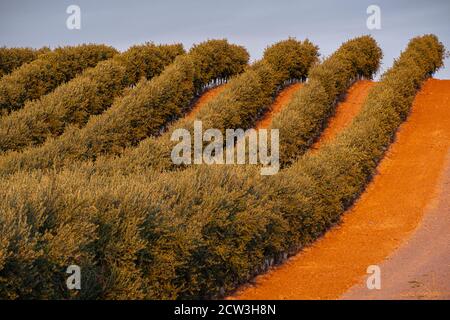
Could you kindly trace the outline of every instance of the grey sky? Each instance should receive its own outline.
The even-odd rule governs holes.
[[[109,44],[121,50],[125,49],[131,45],[149,41],[160,43],[182,42],[187,49],[194,43],[211,38],[227,38],[232,42],[244,45],[249,50],[252,60],[260,58],[265,47],[275,42],[291,36],[301,39],[308,38],[319,46],[322,55],[327,55],[334,51],[343,41],[362,34],[372,34],[377,40],[384,52],[383,71],[387,69],[404,48],[411,37],[428,33],[435,33],[449,50],[450,48],[450,0],[400,0],[396,1],[372,0],[348,0],[344,1],[320,0],[297,1],[292,0],[266,1],[224,0],[220,1],[210,0],[152,0],[148,1],[130,0],[60,0],[56,1],[36,0],[0,0],[0,46],[30,46],[34,47],[67,45],[91,42]],[[371,3],[381,6],[381,30],[368,30],[366,26],[366,9]],[[66,28],[66,7],[74,3],[81,8],[81,30],[70,30]],[[450,79],[450,66],[439,72],[436,77]],[[448,58],[445,64],[450,64]]]

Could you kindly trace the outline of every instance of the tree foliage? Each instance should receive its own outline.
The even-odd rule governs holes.
[[[28,63],[34,60],[41,54],[50,51],[50,49],[46,47],[37,50],[30,48],[14,48],[0,47],[0,78],[5,75],[10,73],[17,68],[26,63]]]
[[[275,71],[279,72],[281,77],[287,79],[297,79],[306,80],[310,67],[317,62],[318,54],[318,46],[315,45],[307,39],[300,43],[294,38],[290,38],[287,40],[281,41],[267,48],[264,53],[263,58],[273,67]]]
[[[405,118],[422,83],[442,64],[444,47],[434,35],[413,38],[391,69],[386,72],[370,93],[361,111],[352,123],[333,141],[312,154],[306,154],[275,176],[260,176],[256,166],[211,166],[193,167],[183,171],[158,174],[148,171],[132,175],[111,174],[105,175],[86,170],[64,170],[58,173],[22,172],[2,181],[0,192],[0,298],[58,298],[157,299],[215,297],[236,287],[321,236],[358,197],[376,170],[377,164],[394,138],[396,130]],[[84,291],[71,293],[64,288],[65,268],[74,262],[84,269]]]
[[[302,89],[295,94],[288,105],[278,114],[274,117],[271,128],[280,130],[280,160],[282,165],[288,165],[294,161],[308,149],[326,126],[329,119],[335,112],[335,108],[340,99],[344,97],[347,90],[357,79],[366,78],[371,79],[374,73],[378,70],[382,56],[381,50],[374,39],[369,36],[362,36],[344,42],[339,49],[321,63],[312,68],[308,81]]]
[[[87,45],[57,48],[49,52],[41,54],[37,59],[16,69],[10,74],[5,76],[0,79],[0,112],[8,112],[21,108],[27,100],[36,99],[51,91],[61,84],[68,81],[87,68],[95,66],[100,61],[108,59],[115,55],[117,51],[111,47],[102,45]]]
[[[201,120],[203,129],[214,128],[224,131],[233,128],[240,128],[247,129],[253,127],[258,119],[266,112],[278,92],[288,80],[300,80],[306,78],[310,69],[317,61],[319,54],[316,47],[307,40],[302,42],[291,38],[281,41],[266,49],[265,57],[261,60],[256,62],[243,73],[231,79],[220,94],[202,107],[196,115],[195,119],[182,119],[172,124],[161,137],[150,137],[141,142],[137,148],[128,148],[122,157],[114,161],[110,161],[109,157],[100,159],[98,163],[98,170],[121,170],[128,173],[146,170],[150,168],[158,170],[172,170],[180,167],[174,166],[171,160],[171,151],[176,143],[169,140],[174,129],[185,128],[192,133],[194,120]]]
[[[156,45],[150,43],[139,46],[134,46],[125,52],[117,55],[110,59],[99,63],[94,67],[88,69],[70,81],[59,86],[53,91],[37,100],[26,102],[23,108],[14,112],[0,119],[0,151],[19,150],[29,146],[35,146],[41,144],[50,136],[55,137],[61,135],[66,127],[70,124],[81,127],[85,125],[91,115],[100,114],[110,106],[114,100],[122,95],[131,92],[126,90],[130,86],[134,85],[143,77],[149,80],[162,72],[165,66],[173,62],[176,56],[185,53],[181,45]]]
[[[138,83],[134,89],[116,101],[102,114],[90,117],[86,125],[82,128],[72,126],[67,128],[62,135],[54,139],[47,140],[45,144],[37,148],[26,148],[21,153],[11,152],[4,155],[0,161],[4,161],[5,167],[27,169],[47,168],[51,167],[56,168],[60,167],[75,160],[94,160],[102,154],[119,154],[126,147],[134,146],[143,139],[152,135],[156,135],[170,122],[184,115],[192,105],[192,101],[202,89],[221,77],[231,77],[233,72],[242,72],[247,63],[248,55],[243,47],[229,44],[224,40],[210,40],[193,47],[188,54],[179,56],[158,76],[151,79],[144,79]],[[206,62],[214,48],[217,52],[214,60],[209,60],[210,66]]]

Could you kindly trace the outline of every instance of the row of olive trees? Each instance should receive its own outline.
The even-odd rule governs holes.
[[[26,63],[28,63],[34,60],[41,54],[50,51],[50,49],[46,47],[40,49],[26,48],[14,48],[0,47],[0,78],[5,75],[10,73],[17,68]]]
[[[303,88],[295,93],[292,99],[282,111],[274,117],[271,129],[280,129],[280,161],[285,165],[290,163],[307,150],[325,126],[328,119],[333,114],[338,101],[354,81],[361,78],[370,78],[378,69],[382,55],[381,50],[371,36],[364,36],[347,41],[333,54],[321,63],[317,64],[317,48],[307,40],[302,43],[292,39],[280,42],[270,47],[265,51],[264,60],[256,64],[253,68],[231,81],[221,95],[202,108],[196,118],[203,121],[203,128],[248,128],[253,126],[256,120],[265,110],[276,87],[291,77],[298,80],[308,75],[308,81]],[[149,169],[166,170],[180,169],[171,160],[171,151],[176,143],[169,140],[173,130],[180,128],[192,130],[194,119],[183,119],[171,125],[167,133],[159,137],[151,137],[143,141],[138,148],[127,150],[121,158],[111,161],[109,157],[97,159],[96,170],[101,171],[121,171],[125,173],[134,173]],[[266,82],[256,80],[258,75]]]
[[[137,212],[146,211],[148,220],[144,224],[142,234],[147,243],[146,254],[152,257],[152,265],[143,272],[144,276],[151,275],[151,283],[164,283],[165,287],[149,285],[152,297],[167,298],[175,291],[178,298],[208,297],[219,295],[230,290],[266,269],[271,264],[282,260],[319,237],[338,221],[343,212],[356,200],[372,177],[389,144],[393,141],[396,131],[408,114],[414,98],[422,83],[443,64],[444,47],[434,35],[413,38],[408,46],[369,94],[361,112],[355,119],[337,138],[314,153],[309,153],[293,162],[290,166],[274,176],[260,176],[258,168],[241,166],[212,166],[196,167],[179,173],[142,177],[135,183],[120,182],[115,179],[114,186],[119,188],[130,187],[139,189],[138,184],[145,185],[153,191],[140,194],[140,200],[149,199]],[[162,271],[175,264],[170,273]],[[126,208],[131,202],[125,201],[120,203]],[[133,193],[134,201],[139,197]]]
[[[157,45],[149,43],[143,45],[133,46],[125,52],[105,61],[100,62],[94,67],[88,69],[70,81],[59,86],[53,91],[43,96],[39,99],[26,102],[24,107],[0,119],[0,151],[19,150],[29,146],[35,146],[41,144],[50,136],[56,137],[62,134],[66,126],[70,124],[82,127],[88,120],[91,115],[100,114],[110,106],[115,99],[125,94],[131,94],[131,90],[125,90],[135,84],[143,77],[149,79],[160,74],[167,65],[173,62],[176,56],[184,53],[182,45]]]
[[[138,172],[149,169],[170,170],[177,168],[171,160],[171,152],[176,143],[170,140],[173,131],[180,128],[188,129],[192,134],[195,120],[201,120],[203,129],[213,128],[221,130],[242,128],[246,129],[253,127],[258,120],[268,109],[276,95],[286,82],[299,81],[306,78],[310,70],[318,61],[318,48],[308,40],[300,41],[292,38],[279,42],[267,48],[261,60],[256,62],[243,73],[231,80],[220,94],[201,108],[194,118],[188,119],[181,119],[170,126],[165,134],[159,137],[150,137],[146,139],[136,148],[131,148],[125,151],[123,156],[112,162],[109,156],[98,159],[97,170],[102,171],[108,170],[121,171],[125,173]]]
[[[161,174],[149,170],[145,162],[150,158],[162,159],[160,153],[153,154],[150,150],[144,153],[142,148],[134,153],[142,166],[121,158],[122,172],[134,173],[121,179],[114,161],[105,161],[103,165],[111,170],[103,171],[96,165],[97,174],[84,169],[84,175],[98,184],[102,181],[105,194],[111,195],[111,190],[117,188],[123,192],[127,185],[136,191],[146,185],[146,191],[138,193],[114,194],[116,200],[128,198],[141,203],[132,214],[146,217],[141,234],[147,243],[144,252],[153,258],[150,266],[143,271],[143,278],[151,277],[148,286],[144,289],[150,298],[188,298],[220,295],[235,288],[237,284],[264,270],[275,258],[279,259],[292,248],[284,247],[289,241],[298,239],[298,235],[287,233],[290,221],[276,214],[280,209],[293,210],[297,208],[296,200],[307,199],[308,193],[298,199],[293,195],[292,202],[278,201],[288,191],[290,177],[286,174],[276,186],[269,182],[267,190],[262,189],[268,180],[278,181],[277,176],[265,179],[261,177],[257,168],[242,166],[194,166],[187,170]],[[297,117],[309,117],[318,123],[325,121],[320,115],[328,116],[328,112],[322,111],[331,108],[352,82],[359,77],[369,77],[377,70],[382,52],[371,37],[360,37],[344,43],[335,53],[311,71],[308,82],[289,108],[298,111]],[[76,176],[78,180],[83,170],[65,171],[60,175],[61,179]],[[120,200],[120,207],[128,207],[128,200]],[[278,119],[278,124],[288,125],[288,119]],[[352,57],[357,53],[363,57],[355,62]],[[331,68],[326,76],[323,68]],[[320,92],[309,88],[317,88],[320,83]],[[305,235],[304,241],[313,239]],[[311,219],[305,223],[317,223]],[[315,134],[314,130],[310,130],[311,137]],[[299,147],[298,154],[304,151]]]
[[[227,183],[227,179],[209,181],[209,168],[204,168],[197,178],[190,169],[180,176],[178,190],[174,182],[178,179],[169,177],[167,186],[171,193],[162,190],[166,176],[134,175],[128,178],[118,174],[111,177],[94,176],[87,170],[66,171],[58,175],[35,174],[31,177],[21,172],[4,181],[5,190],[2,196],[5,201],[2,210],[7,213],[3,218],[6,226],[13,224],[13,214],[34,228],[29,232],[14,238],[18,230],[13,228],[4,234],[6,248],[19,248],[13,259],[28,261],[21,263],[22,268],[12,271],[10,261],[6,262],[3,270],[9,287],[4,293],[14,297],[70,297],[69,293],[59,285],[63,281],[65,264],[76,262],[82,266],[85,290],[77,297],[124,298],[179,297],[188,296],[187,292],[195,292],[208,283],[197,270],[203,266],[191,266],[194,261],[189,258],[194,243],[204,244],[200,237],[201,226],[210,219],[209,215],[214,213],[214,201],[209,205],[199,200]],[[280,76],[275,80],[267,81],[269,77],[260,77],[271,85],[272,91],[266,90],[268,98],[273,95],[278,83],[282,83],[287,78]],[[238,201],[234,204],[228,201],[229,193],[223,193],[218,201],[225,206],[245,205]],[[258,63],[249,74],[255,78],[256,72],[271,70],[263,63]],[[233,97],[239,97],[238,92],[239,85],[248,83],[238,81],[231,92]],[[189,216],[198,211],[203,217],[189,221]],[[185,271],[189,273],[192,268],[193,281],[186,281]],[[220,108],[214,107],[204,113],[213,115]],[[34,277],[38,273],[46,281],[39,281]],[[260,83],[257,88],[262,91],[265,87]],[[220,98],[222,102],[236,100]],[[183,217],[183,211],[192,212]],[[28,286],[20,282],[25,279]],[[159,211],[158,206],[162,206],[163,211]],[[30,217],[38,217],[31,222]]]
[[[275,176],[260,176],[258,168],[251,166],[200,166],[180,172],[156,173],[150,170],[131,175],[113,174],[103,175],[87,170],[64,170],[60,173],[20,172],[2,182],[0,193],[0,296],[6,298],[187,298],[215,296],[233,289],[270,265],[320,236],[342,213],[362,191],[406,115],[422,82],[442,65],[443,47],[434,35],[414,38],[394,65],[374,88],[354,122],[334,141],[313,154],[306,155]],[[78,292],[65,290],[65,270],[70,263],[81,266],[84,289]]]
[[[342,44],[340,48],[320,64],[316,66],[311,70],[308,81],[302,89],[295,94],[289,104],[278,114],[274,118],[270,129],[279,129],[280,141],[280,161],[282,165],[289,165],[305,152],[319,136],[322,131],[326,126],[329,119],[334,113],[336,105],[353,83],[362,78],[370,79],[379,68],[382,56],[382,52],[373,38],[369,36],[362,36],[349,40]]]
[[[5,113],[21,108],[27,100],[36,99],[53,90],[62,83],[68,81],[87,68],[95,66],[98,62],[108,59],[117,54],[117,50],[111,47],[102,45],[81,45],[79,46],[58,48],[42,54],[36,59],[29,63],[23,65],[0,79],[0,112]]]
[[[39,184],[50,192],[42,198],[42,189],[28,189],[31,184],[24,182],[31,177],[19,174],[7,181],[1,198],[5,200],[2,210],[5,214],[0,218],[8,228],[0,239],[2,256],[0,276],[5,286],[0,295],[11,298],[18,297],[72,297],[61,285],[65,274],[58,272],[65,268],[66,263],[75,262],[82,266],[85,290],[81,293],[81,297],[95,297],[116,298],[120,297],[141,298],[148,296],[143,289],[150,279],[142,279],[140,271],[133,266],[144,245],[136,228],[140,228],[143,220],[133,214],[127,215],[122,211],[109,206],[111,198],[104,202],[106,207],[91,206],[90,209],[84,206],[78,207],[79,201],[88,205],[96,196],[95,192],[88,198],[67,186],[62,194],[55,189],[64,186],[52,178]],[[14,219],[23,219],[27,225],[34,225],[29,231],[19,235],[14,225]],[[6,208],[13,190],[17,201],[15,208]],[[227,51],[234,58],[243,50],[238,47]],[[56,198],[74,194],[73,201],[67,199],[60,202]],[[167,87],[178,88],[172,78],[168,77]],[[37,203],[43,204],[42,210],[34,211]],[[16,261],[22,261],[19,268],[12,268]],[[271,97],[276,89],[274,85],[267,95]],[[83,179],[68,179],[74,182],[87,182]],[[9,250],[13,250],[17,253],[14,257],[9,255]],[[38,219],[33,221],[28,219],[34,216]],[[237,72],[237,64],[232,72]],[[205,76],[205,84],[210,80]],[[264,90],[260,82],[258,88]],[[175,63],[172,68],[180,67]],[[17,183],[18,188],[11,187]],[[87,255],[81,252],[87,250]],[[284,80],[279,78],[279,83]],[[203,57],[199,53],[198,58]],[[226,67],[230,68],[229,62]],[[195,50],[200,50],[201,46]]]
[[[135,145],[143,139],[149,136],[158,134],[169,122],[184,115],[190,108],[193,100],[210,82],[216,79],[227,79],[243,71],[248,62],[249,55],[243,47],[231,44],[224,40],[210,40],[193,47],[187,54],[178,56],[173,63],[166,67],[160,75],[151,79],[143,79],[127,94],[114,102],[103,114],[92,116],[83,128],[69,126],[60,137],[48,140],[41,147],[27,148],[20,152],[10,152],[0,157],[4,174],[10,173],[18,169],[56,168],[75,160],[94,159],[98,156],[105,153],[114,154],[120,153],[123,148]]]

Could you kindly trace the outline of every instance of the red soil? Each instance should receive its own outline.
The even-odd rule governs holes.
[[[405,299],[450,300],[450,294],[450,178],[450,151],[449,153],[445,171],[438,188],[438,193],[431,203],[418,227],[403,245],[379,265],[381,273],[381,290],[368,290],[366,283],[366,277],[360,279],[359,283],[346,292],[341,298],[346,299]]]
[[[271,106],[268,112],[265,113],[262,119],[259,120],[256,125],[256,129],[265,129],[269,127],[272,122],[273,117],[282,110],[283,107],[287,105],[292,98],[293,94],[299,90],[303,85],[302,83],[295,83],[285,88],[279,93],[274,102]]]
[[[397,134],[396,141],[390,148],[378,168],[378,173],[355,205],[343,215],[341,224],[328,232],[314,244],[293,257],[284,264],[257,278],[256,285],[244,287],[232,298],[243,299],[336,299],[364,277],[368,266],[380,263],[410,237],[419,224],[424,213],[439,193],[448,198],[450,185],[443,185],[447,189],[439,191],[439,180],[445,168],[447,156],[450,150],[450,113],[448,109],[450,102],[450,81],[429,79],[415,98],[411,114]],[[428,245],[439,253],[443,243],[433,239],[438,237],[429,236],[427,241],[434,242]],[[406,269],[408,261],[402,261]],[[449,283],[449,272],[445,279]]]
[[[223,84],[208,90],[201,95],[193,107],[186,116],[186,118],[190,119],[195,117],[195,116],[201,108],[203,106],[210,101],[216,97],[219,93],[225,89],[226,84]]]
[[[335,115],[330,120],[326,129],[322,133],[318,140],[310,149],[317,150],[325,143],[332,140],[344,128],[349,125],[352,120],[359,112],[370,90],[374,84],[374,82],[367,80],[362,80],[355,83],[348,91],[344,101],[338,104]]]

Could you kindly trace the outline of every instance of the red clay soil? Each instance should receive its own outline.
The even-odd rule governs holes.
[[[315,144],[310,148],[313,150],[317,150],[325,143],[332,140],[344,128],[349,125],[352,120],[359,112],[370,90],[373,86],[374,82],[367,80],[360,80],[350,87],[345,98],[345,100],[338,104],[335,115],[330,120],[327,126]]]
[[[201,108],[203,106],[210,101],[216,97],[220,92],[224,90],[226,84],[223,84],[208,90],[201,95],[192,108],[186,116],[189,119],[194,117],[198,112]]]
[[[269,127],[272,122],[273,117],[282,110],[283,107],[287,105],[287,104],[292,98],[293,94],[299,90],[303,85],[302,83],[295,83],[290,85],[282,90],[278,95],[268,111],[264,114],[263,118],[258,121],[255,127],[257,129],[265,129]]]
[[[257,277],[255,285],[243,287],[232,299],[336,299],[342,296],[348,289],[364,280],[368,265],[380,264],[412,236],[419,225],[425,212],[429,211],[440,195],[448,199],[450,192],[450,185],[440,183],[445,167],[450,148],[450,81],[430,79],[424,85],[414,100],[412,111],[408,119],[401,127],[393,144],[378,167],[378,173],[355,205],[344,214],[340,225],[332,229],[312,245],[291,258],[284,264],[271,270],[267,274]],[[446,241],[439,241],[440,235],[433,232],[431,227],[427,239],[429,248],[439,254],[450,255],[448,251],[442,249]],[[412,258],[408,261],[402,261],[403,265],[397,263],[397,267],[406,269],[410,264],[432,261],[436,263],[445,263],[449,259]],[[440,281],[450,282],[448,271]],[[411,255],[420,254],[421,250],[410,250]]]
[[[430,205],[418,227],[403,245],[379,265],[381,273],[381,290],[368,290],[366,283],[366,277],[361,278],[359,283],[346,292],[340,299],[405,299],[450,300],[450,294],[450,177],[450,152],[449,152],[445,172],[438,188],[438,194]]]

